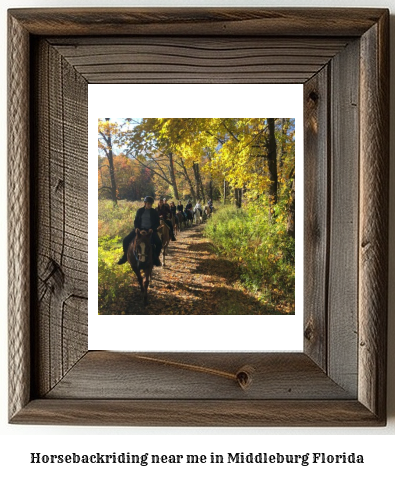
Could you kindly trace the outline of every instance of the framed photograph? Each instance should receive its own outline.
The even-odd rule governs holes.
[[[386,425],[386,348],[388,259],[389,81],[389,12],[385,9],[192,9],[83,8],[79,9],[9,9],[8,112],[9,149],[9,422],[19,424],[165,426],[382,426]],[[241,316],[216,315],[202,322],[198,315],[189,315],[186,335],[210,335],[212,322],[220,319],[223,338],[236,329],[235,340],[252,337],[254,346],[223,346],[216,334],[208,347],[193,349],[189,345],[168,350],[150,344],[150,334],[155,334],[156,324],[145,331],[131,327],[127,334],[134,334],[132,349],[93,348],[88,345],[88,302],[96,301],[88,287],[88,254],[97,254],[97,237],[88,232],[88,184],[90,180],[88,145],[88,90],[90,85],[139,86],[192,88],[196,95],[202,85],[222,86],[226,102],[235,105],[238,91],[281,85],[301,85],[303,109],[303,148],[301,176],[303,187],[302,316],[301,351],[266,351],[260,345],[261,330]],[[177,334],[177,327],[165,321],[160,333],[163,339]],[[222,118],[235,118],[235,110]],[[292,118],[275,112],[275,118]],[[129,114],[142,121],[139,112]]]
[[[92,350],[175,351],[303,351],[303,84],[250,84],[247,92],[244,84],[201,84],[155,84],[89,85],[89,232],[89,333],[88,348]],[[131,231],[136,213],[141,209],[147,196],[155,200],[149,210],[160,211],[165,223],[173,228],[175,241],[168,239],[159,254],[163,267],[152,266],[152,261],[134,261],[134,273],[127,259],[122,266],[117,263],[123,255],[123,240]],[[270,212],[268,195],[269,173],[267,151],[269,130],[272,134],[276,199]],[[136,275],[145,276],[145,270],[152,271],[144,301]],[[255,333],[240,336],[240,321]],[[296,203],[300,206],[296,211],[289,206]],[[127,118],[132,110],[135,118]],[[118,193],[113,195],[111,184]]]

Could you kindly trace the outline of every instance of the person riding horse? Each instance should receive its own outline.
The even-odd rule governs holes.
[[[176,241],[176,239],[174,235],[173,227],[171,219],[171,212],[170,207],[166,202],[164,199],[160,199],[157,209],[160,219],[163,219],[167,226],[169,227],[170,231],[170,238],[172,241]]]
[[[175,217],[177,212],[177,207],[175,205],[174,201],[171,201],[170,204],[170,208],[172,215],[172,217]]]
[[[201,212],[200,213],[201,218],[203,213],[202,211],[202,208],[200,202],[200,201],[198,198],[196,205],[195,203],[194,211],[196,211],[197,209]]]
[[[211,211],[212,214],[213,211],[213,203],[211,199],[212,198],[209,198],[207,203]]]
[[[193,207],[191,199],[189,199],[188,202],[185,207],[184,214],[185,218],[188,220],[193,220]]]
[[[161,263],[159,259],[162,243],[157,233],[157,229],[160,224],[159,216],[157,210],[152,208],[154,201],[152,197],[148,196],[144,198],[144,207],[138,209],[134,221],[134,228],[123,240],[123,249],[124,253],[122,257],[118,262],[119,265],[126,263],[127,259],[127,252],[129,245],[134,239],[136,234],[135,230],[138,229],[148,231],[152,230],[153,232],[152,236],[154,248],[153,249],[153,261],[155,266],[161,266]]]
[[[177,206],[177,210],[178,212],[182,212],[183,214],[184,207],[181,200],[180,200],[178,205]]]
[[[171,201],[170,203],[171,217],[171,221],[173,226],[173,230],[178,230],[179,220],[177,216],[177,208],[175,205],[174,201]]]

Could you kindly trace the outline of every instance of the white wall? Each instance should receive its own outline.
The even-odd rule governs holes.
[[[61,476],[75,472],[76,468],[30,465],[30,452],[53,453],[72,452],[87,453],[92,451],[106,453],[126,451],[130,452],[177,453],[183,450],[187,453],[224,453],[228,451],[261,452],[268,450],[283,453],[303,453],[320,451],[330,453],[365,453],[365,465],[330,465],[317,467],[303,467],[294,465],[291,469],[294,476],[304,475],[312,470],[317,471],[324,475],[335,472],[344,474],[353,471],[369,473],[393,469],[391,450],[395,444],[395,342],[395,294],[390,292],[389,313],[389,339],[388,426],[384,428],[288,429],[203,429],[81,428],[34,427],[7,425],[7,393],[6,389],[7,359],[7,286],[6,272],[1,276],[0,301],[2,309],[0,324],[0,434],[6,437],[0,449],[0,471],[13,466],[13,474],[23,473],[44,476],[56,474]],[[0,176],[2,182],[0,190],[0,224],[5,225],[7,220],[6,206],[6,160],[7,156],[6,107],[6,49],[7,39],[6,12],[8,8],[26,7],[145,6],[185,6],[186,2],[181,0],[153,1],[134,1],[112,2],[108,0],[88,1],[2,0],[0,21],[1,43],[0,56],[1,74],[0,78],[1,112],[0,133],[1,137]],[[364,0],[343,2],[339,0],[321,0],[298,2],[289,0],[276,2],[254,1],[198,1],[188,2],[188,6],[296,7],[385,7],[395,14],[395,0],[378,2]],[[177,468],[161,468],[123,468],[117,471],[117,476],[130,476],[144,471],[145,475],[160,472],[178,474]],[[391,171],[391,221],[390,244],[394,244],[395,222],[394,218],[395,194],[394,167]],[[7,240],[3,235],[0,244],[0,270],[6,271]],[[390,291],[394,290],[395,254],[395,248],[390,253]],[[394,62],[395,22],[391,17],[391,35],[392,60],[391,75],[394,80]],[[240,469],[236,467],[236,471],[246,472],[260,476],[269,469],[256,467]],[[109,471],[108,466],[81,469],[80,474],[92,471],[99,476]],[[393,125],[395,110],[393,91],[391,97],[391,121]],[[205,472],[202,466],[189,469],[189,474]],[[395,164],[393,139],[391,145],[391,165]],[[283,472],[283,468],[270,468],[271,471]],[[83,435],[90,435],[88,441]]]

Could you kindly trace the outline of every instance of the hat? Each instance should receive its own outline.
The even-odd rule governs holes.
[[[154,203],[154,199],[150,196],[146,196],[144,199],[144,202],[147,203],[153,204]]]

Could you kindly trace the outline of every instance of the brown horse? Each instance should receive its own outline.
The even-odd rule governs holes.
[[[170,233],[169,228],[165,222],[161,219],[159,228],[157,230],[158,235],[162,242],[162,265],[164,268],[165,264],[165,257],[167,253],[167,248],[169,244],[170,240]]]
[[[128,248],[127,255],[128,260],[133,270],[137,277],[143,297],[145,306],[148,302],[148,296],[147,294],[153,266],[152,249],[151,241],[152,231],[148,232],[136,229],[135,239],[131,243]],[[144,276],[142,276],[141,271],[144,271]]]
[[[188,227],[192,226],[193,220],[193,213],[191,209],[188,209],[184,212],[186,212],[186,226]]]
[[[172,214],[171,220],[173,228],[173,232],[176,237],[178,233],[178,219],[176,215]]]
[[[178,220],[178,224],[177,228],[179,231],[183,231],[181,230],[186,227],[185,222],[186,221],[185,218],[184,214],[180,211],[179,210],[176,214],[177,220]]]

